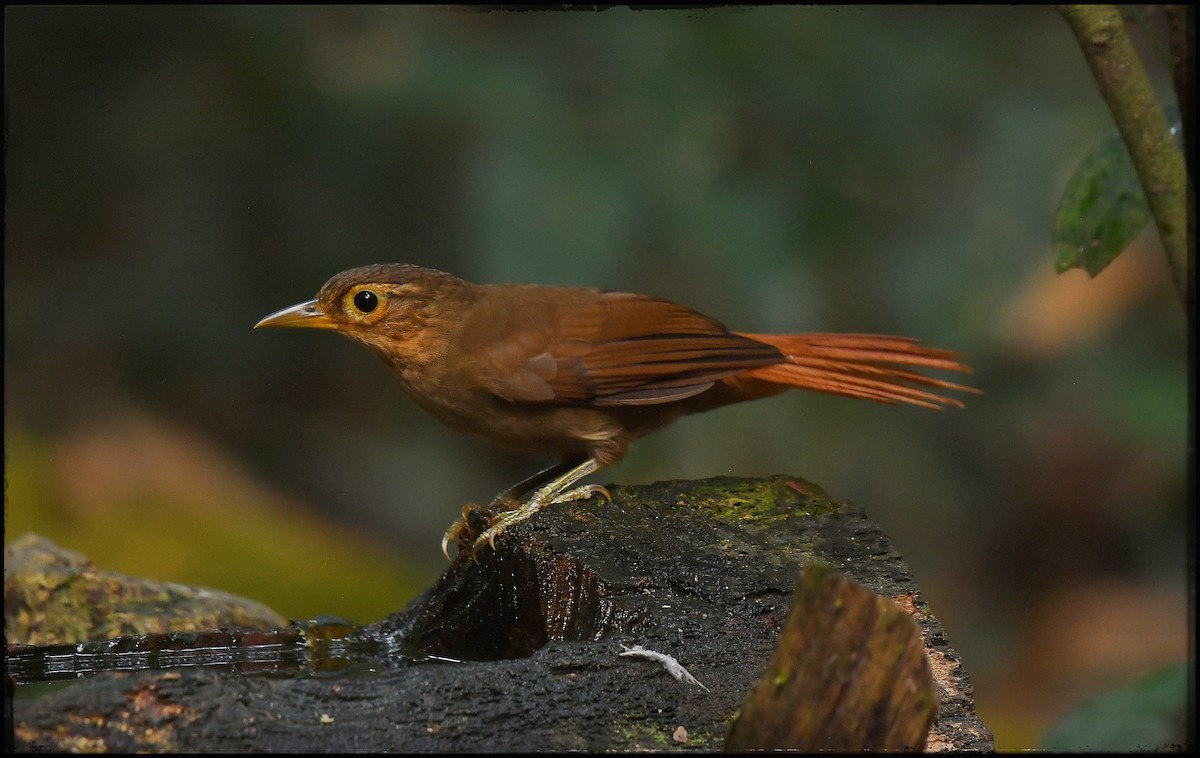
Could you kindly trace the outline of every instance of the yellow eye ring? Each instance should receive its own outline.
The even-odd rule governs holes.
[[[384,303],[386,296],[378,291],[367,286],[360,286],[352,289],[343,297],[344,307],[349,316],[362,323],[373,323],[382,318],[385,312]]]

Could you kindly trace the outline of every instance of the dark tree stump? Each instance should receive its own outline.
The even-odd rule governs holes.
[[[19,750],[358,752],[723,750],[729,724],[773,658],[801,568],[822,563],[906,609],[919,626],[936,684],[939,709],[925,749],[992,750],[992,737],[975,715],[967,677],[899,557],[860,511],[800,480],[779,477],[763,480],[722,479],[610,488],[615,500],[554,505],[497,539],[496,551],[458,557],[439,581],[404,611],[350,634],[347,643],[378,651],[373,657],[336,671],[307,670],[270,676],[199,667],[104,674],[14,705],[14,745]],[[674,656],[705,688],[675,679],[656,661],[620,655],[624,643]],[[459,658],[463,663],[409,660],[398,653]]]

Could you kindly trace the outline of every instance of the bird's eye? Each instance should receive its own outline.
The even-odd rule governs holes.
[[[370,314],[379,306],[379,297],[375,292],[368,290],[361,290],[353,295],[352,301],[355,308],[363,314]]]

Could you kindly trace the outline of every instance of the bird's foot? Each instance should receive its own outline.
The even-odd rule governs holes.
[[[441,544],[442,551],[447,560],[450,560],[448,548],[452,542],[457,544],[460,550],[473,541],[475,536],[483,532],[490,524],[495,514],[494,501],[493,506],[483,507],[474,503],[469,503],[462,508],[461,515],[445,532]]]
[[[472,548],[473,553],[485,545],[494,550],[494,540],[511,526],[527,519],[547,505],[570,502],[589,498],[594,494],[601,494],[607,501],[611,502],[611,495],[605,487],[593,484],[580,486],[555,495],[541,490],[533,496],[525,503],[514,509],[501,512],[493,517],[486,530],[475,539]]]

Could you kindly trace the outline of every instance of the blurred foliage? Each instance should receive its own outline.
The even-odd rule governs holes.
[[[863,505],[904,554],[972,674],[980,712],[1002,749],[1029,747],[1065,706],[1147,667],[1179,659],[1186,644],[1185,543],[1188,400],[1185,324],[1155,241],[1145,235],[1085,289],[1070,272],[1055,281],[1047,231],[1071,171],[1112,126],[1075,42],[1058,15],[1040,7],[790,7],[584,12],[472,12],[404,6],[6,7],[5,427],[8,531],[35,529],[111,569],[239,591],[293,616],[318,610],[356,619],[398,609],[443,567],[437,539],[465,502],[482,500],[548,462],[494,451],[437,426],[405,399],[370,355],[331,335],[251,331],[262,315],[308,298],[336,271],[375,261],[412,261],[476,280],[584,284],[661,294],[748,331],[856,331],[906,334],[965,352],[985,393],[964,412],[935,414],[799,393],[688,419],[641,443],[604,481],[792,473]],[[1076,620],[1101,609],[1082,600],[1107,592],[1121,598],[1123,646]]]
[[[1188,718],[1194,718],[1193,703],[1188,702],[1188,691],[1194,693],[1195,675],[1194,665],[1182,663],[1155,671],[1120,688],[1093,698],[1077,708],[1053,726],[1043,738],[1040,749],[1057,752],[1168,752],[1183,751],[1188,740],[1187,729]]]
[[[1145,226],[1150,217],[1149,207],[1127,149],[1121,136],[1115,134],[1099,144],[1084,160],[1068,182],[1056,214],[1053,240],[1056,251],[1056,269],[1061,273],[1073,268],[1082,268],[1095,277],[1130,243]]]
[[[1100,143],[1084,158],[1068,181],[1056,213],[1053,240],[1056,256],[1055,266],[1059,274],[1074,268],[1081,268],[1094,277],[1107,267],[1140,233],[1151,217],[1149,206],[1129,152],[1121,135],[1115,133]],[[1168,110],[1171,131],[1182,149],[1182,127],[1177,107]]]
[[[6,510],[6,531],[13,537],[28,533],[49,534],[85,555],[99,567],[154,578],[171,578],[262,599],[295,620],[310,619],[335,606],[360,624],[376,620],[396,610],[396,597],[413,596],[423,588],[413,577],[415,568],[380,544],[334,529],[329,519],[308,513],[244,477],[234,464],[202,443],[145,419],[126,417],[111,429],[86,431],[52,443],[22,432],[10,433],[6,441],[6,481],[8,502],[19,506]]]

